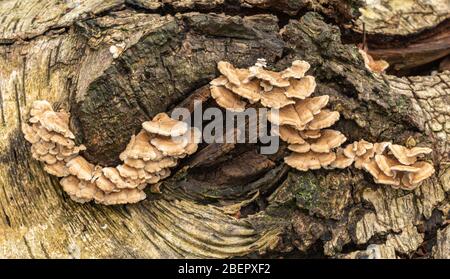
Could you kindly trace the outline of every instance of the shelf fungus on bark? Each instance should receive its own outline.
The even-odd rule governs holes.
[[[166,113],[159,113],[151,121],[147,121],[142,124],[143,128],[149,133],[151,133],[163,136],[168,136],[175,137],[180,136],[186,133],[188,129],[187,124],[181,121],[178,121],[169,117]]]
[[[45,101],[36,101],[32,107],[30,113],[33,123],[22,123],[22,129],[25,139],[32,144],[31,150],[33,158],[44,163],[46,171],[58,177],[63,177],[69,175],[69,169],[66,164],[76,157],[80,151],[85,150],[84,145],[76,146],[73,140],[74,136],[70,131],[67,122],[69,117],[67,113],[63,111],[58,112],[54,112],[50,104]],[[55,123],[49,123],[53,121]]]
[[[228,62],[222,60],[218,64],[218,70],[222,75],[210,82],[211,95],[216,101],[218,105],[231,111],[241,111],[245,109],[246,101],[252,104],[258,102],[266,107],[278,109],[295,104],[297,99],[305,99],[314,91],[316,84],[313,76],[304,76],[310,67],[309,63],[299,60],[294,61],[291,66],[281,72],[277,72],[265,69],[265,61],[260,60],[254,65],[247,69],[242,69],[236,68]]]
[[[387,61],[380,59],[381,60],[376,60],[370,55],[365,51],[359,48],[359,52],[363,58],[366,68],[370,71],[378,74],[382,73],[389,67],[389,63]]]
[[[376,183],[387,184],[405,189],[413,189],[434,173],[434,168],[430,163],[417,160],[432,151],[428,148],[418,147],[410,149],[389,142],[371,143],[364,140],[357,141],[348,145],[344,148],[340,147],[347,139],[341,132],[329,129],[340,117],[339,113],[325,108],[329,100],[329,95],[310,97],[317,85],[313,76],[304,76],[311,66],[305,61],[295,60],[290,67],[280,72],[276,72],[264,69],[266,65],[259,61],[253,66],[248,69],[238,69],[227,62],[219,62],[218,68],[222,75],[211,82],[212,95],[220,107],[234,111],[245,109],[245,99],[251,103],[259,101],[262,106],[271,108],[267,116],[269,122],[279,127],[272,131],[288,144],[288,149],[293,153],[284,158],[287,165],[302,171],[324,168],[330,169],[348,167],[354,163],[356,168],[365,170],[373,176]],[[362,52],[366,65],[373,72],[383,72],[388,65],[382,61],[374,61],[370,56]],[[251,94],[242,94],[240,87],[246,88],[250,82],[254,85]]]
[[[291,66],[280,72],[272,71],[265,69],[265,63],[257,63],[249,69],[249,76],[246,69],[236,69],[227,62],[220,62],[218,68],[222,75],[211,82],[212,97],[215,98],[218,105],[235,112],[235,102],[229,102],[229,106],[222,101],[226,94],[217,95],[218,88],[231,88],[226,85],[232,83],[234,87],[238,86],[238,82],[232,82],[231,77],[238,79],[241,87],[246,87],[246,84],[253,83],[259,87],[257,96],[253,90],[251,96],[237,93],[237,89],[226,92],[236,94],[238,98],[243,98],[252,103],[259,101],[262,106],[272,109],[267,114],[268,121],[280,128],[274,130],[281,138],[289,144],[288,149],[294,152],[285,158],[285,162],[292,167],[304,171],[311,169],[316,169],[329,166],[335,159],[336,155],[333,150],[341,145],[347,138],[341,133],[327,128],[333,125],[339,118],[340,113],[324,109],[329,100],[329,96],[310,97],[316,87],[315,77],[306,75],[310,67],[309,63],[300,60],[292,61]],[[226,98],[233,98],[227,95]]]
[[[290,105],[295,104],[295,100],[291,99],[286,96],[285,89],[279,88],[273,88],[272,90],[268,91],[263,91],[261,94],[261,104],[266,107],[277,109],[279,109],[288,105]]]
[[[26,139],[31,145],[32,157],[44,163],[44,170],[48,173],[62,178],[60,182],[64,190],[74,201],[81,202],[94,201],[98,203],[107,205],[133,203],[143,200],[146,196],[143,190],[148,184],[154,184],[170,175],[170,168],[176,166],[178,159],[196,152],[200,134],[196,128],[189,128],[186,123],[172,119],[165,113],[158,114],[152,120],[143,123],[143,129],[137,135],[133,135],[125,150],[119,156],[123,164],[113,167],[94,166],[78,153],[86,149],[83,145],[77,146],[74,141],[75,137],[69,128],[69,114],[63,111],[57,112],[53,111],[52,106],[47,101],[35,101],[30,111],[30,123],[23,123],[22,130]]]
[[[217,86],[213,85],[212,87],[211,85],[211,95],[221,107],[224,107],[231,111],[236,112],[240,112],[244,111],[246,106],[246,102],[244,101],[238,96],[231,91],[226,88],[222,86]]]
[[[375,183],[390,185],[395,188],[399,188],[407,190],[412,190],[418,187],[422,181],[428,178],[434,173],[434,169],[433,165],[425,161],[417,161],[421,158],[432,151],[430,148],[420,147],[409,148],[389,142],[371,143],[364,140],[360,140],[348,145],[344,148],[338,149],[336,160],[331,167],[342,168],[349,166],[353,161],[356,168],[363,169],[372,175]]]
[[[305,153],[299,153],[295,152],[285,158],[285,162],[290,166],[299,170],[305,171],[323,168],[329,166],[336,158],[335,152],[327,153],[320,153],[309,151]]]

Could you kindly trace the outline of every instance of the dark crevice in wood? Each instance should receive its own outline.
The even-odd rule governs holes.
[[[18,128],[21,129],[22,123],[21,107],[20,102],[20,98],[18,90],[17,81],[14,81],[14,87],[15,99],[16,109],[18,121]]]
[[[436,245],[437,241],[437,234],[438,230],[444,229],[446,226],[444,222],[446,217],[440,210],[434,209],[430,218],[418,225],[418,232],[424,234],[424,239],[422,244],[418,248],[411,256],[413,258],[431,258],[432,248]]]
[[[27,59],[26,55],[24,55],[22,61],[23,59],[22,68],[22,93],[23,103],[25,107],[27,105],[26,92],[26,86],[25,82],[26,78],[26,67]]]
[[[370,34],[366,34],[367,41],[368,53],[376,59],[384,59],[390,63],[387,73],[401,77],[404,76],[422,76],[429,75],[434,71],[439,70],[439,63],[450,54],[450,18],[442,22],[433,28],[427,29],[420,32],[404,36],[396,35]],[[346,29],[341,26],[342,37],[343,43],[361,45],[363,40],[363,35],[350,29]]]

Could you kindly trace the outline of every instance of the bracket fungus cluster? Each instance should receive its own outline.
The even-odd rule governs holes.
[[[333,125],[339,118],[339,113],[324,108],[329,100],[329,96],[310,97],[316,86],[315,77],[305,74],[310,68],[309,63],[299,60],[294,60],[291,66],[280,72],[271,71],[266,69],[263,60],[248,69],[238,69],[229,63],[222,61],[218,63],[218,69],[222,75],[210,82],[212,96],[220,106],[233,111],[241,111],[245,109],[246,102],[252,103],[259,102],[262,106],[272,109],[268,114],[268,121],[277,126],[273,131],[277,131],[280,138],[289,144],[288,149],[292,151],[291,155],[285,157],[285,162],[292,167],[304,171],[312,169],[317,169],[328,166],[335,160],[336,156],[333,150],[345,142],[346,138],[341,132],[327,128]]]
[[[264,107],[273,109],[268,114],[268,121],[277,126],[276,132],[281,139],[289,144],[288,149],[293,152],[284,159],[285,163],[298,170],[305,171],[323,168],[329,169],[340,168],[346,168],[354,163],[356,168],[365,170],[373,176],[375,182],[381,184],[388,184],[396,188],[411,190],[417,187],[425,179],[431,176],[434,172],[433,165],[425,161],[416,160],[433,151],[423,147],[408,148],[388,142],[372,143],[362,140],[348,145],[344,148],[340,147],[347,139],[341,132],[329,128],[340,119],[339,113],[325,108],[329,100],[327,95],[311,97],[316,85],[314,77],[304,74],[309,70],[310,66],[307,62],[298,60],[294,61],[291,66],[280,72],[276,72],[265,69],[265,60],[260,60],[254,65],[247,69],[240,69],[227,62],[223,61],[218,63],[218,70],[222,75],[210,82],[211,95],[219,106],[232,111],[239,112],[245,110],[247,103],[253,104],[258,102]]]
[[[70,161],[78,156],[79,152],[86,149],[84,145],[77,146],[74,141],[75,137],[68,127],[69,118],[69,114],[64,111],[57,112],[53,111],[52,107],[47,101],[35,101],[30,111],[30,115],[29,124],[25,123],[22,124],[22,129],[26,140],[32,144],[31,149],[32,157],[37,160],[41,161],[45,164],[44,169],[50,174],[60,177],[64,177],[70,174],[66,164]]]
[[[32,144],[31,149],[33,158],[44,163],[44,169],[50,174],[62,178],[60,182],[64,190],[74,200],[78,202],[94,201],[105,205],[133,203],[143,200],[146,196],[143,190],[148,184],[155,184],[170,175],[170,168],[176,166],[178,159],[194,153],[197,149],[200,133],[194,128],[190,128],[183,122],[172,119],[165,113],[158,114],[150,121],[143,123],[143,129],[138,134],[133,136],[126,148],[120,155],[123,164],[113,167],[104,167],[90,163],[78,153],[86,149],[83,145],[77,146],[74,141],[75,137],[69,128],[69,114],[63,111],[55,112],[47,101],[35,101],[32,105],[29,122],[23,124],[22,129],[26,140]]]
[[[363,169],[371,174],[375,182],[379,184],[388,184],[395,188],[400,188],[406,190],[412,190],[418,187],[422,181],[431,176],[434,172],[434,168],[432,164],[426,161],[419,159],[432,152],[431,148],[421,147],[417,147],[409,148],[389,142],[371,143],[364,140],[360,140],[348,145],[344,148],[340,148],[337,152],[337,158],[334,164],[337,167],[344,167],[354,163],[355,167],[359,169]]]

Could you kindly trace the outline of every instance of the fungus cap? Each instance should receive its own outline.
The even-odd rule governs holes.
[[[222,87],[224,86],[229,82],[227,78],[223,75],[222,75],[218,77],[212,80],[211,80],[209,84],[213,86],[217,86]]]
[[[138,169],[131,167],[127,165],[119,165],[116,167],[119,172],[120,176],[126,179],[127,178],[131,179],[132,180],[138,180],[139,178],[139,174]]]
[[[265,69],[261,67],[253,66],[250,69],[251,74],[259,79],[266,81],[270,84],[277,87],[288,87],[290,84],[289,80],[283,78],[281,73],[268,70]]]
[[[247,69],[238,69],[234,67],[231,63],[224,61],[220,61],[217,65],[218,69],[222,75],[223,75],[228,79],[229,83],[234,84],[232,85],[240,86],[243,82],[248,81],[251,77],[250,71]]]
[[[51,141],[62,146],[69,147],[67,148],[72,148],[75,146],[75,142],[71,139],[63,136],[57,133],[52,133],[51,138],[50,136],[50,141]]]
[[[146,194],[141,190],[137,189],[124,189],[119,192],[115,192],[104,195],[103,199],[102,199],[101,203],[105,205],[112,205],[123,204],[136,203],[145,199],[146,198]]]
[[[420,170],[420,168],[416,167],[413,165],[410,166],[406,165],[395,165],[391,167],[391,171],[399,172],[403,172],[412,173],[416,172]]]
[[[125,164],[136,169],[143,169],[145,167],[146,161],[142,160],[143,159],[138,159],[126,158],[124,161]]]
[[[353,148],[353,150],[357,156],[360,156],[366,153],[368,149],[369,150],[371,149],[375,146],[372,143],[368,142],[363,139],[361,140],[356,142]]]
[[[101,190],[96,187],[96,185],[90,182],[82,180],[77,180],[73,179],[72,180],[73,176],[69,176],[62,179],[61,184],[64,190],[74,201],[81,202],[88,202],[94,199],[101,201],[103,198],[104,194]]]
[[[370,161],[375,155],[375,151],[372,147],[371,149],[367,149],[365,153],[360,156],[357,156],[355,159],[355,165],[354,163],[355,168],[360,169],[362,169],[364,164]]]
[[[328,102],[329,97],[326,95],[323,96],[315,97],[297,101],[294,106],[295,109],[299,117],[300,121],[300,125],[304,126],[313,120],[314,120],[315,116],[319,114],[321,109],[325,106]]]
[[[97,187],[106,193],[115,192],[120,191],[113,182],[106,177],[103,173],[100,173],[100,175],[94,179],[93,178],[93,182],[97,185]]]
[[[302,171],[306,171],[310,169],[320,169],[321,167],[325,167],[329,165],[336,159],[336,155],[334,152],[330,153],[317,153],[310,151],[306,153],[295,153],[295,152],[288,156],[284,158],[285,163],[292,167]]]
[[[32,144],[37,143],[41,138],[31,126],[25,123],[23,123],[22,126],[22,131],[26,140]]]
[[[33,117],[40,117],[44,112],[49,111],[53,111],[53,109],[51,105],[48,101],[44,100],[37,100],[33,102],[30,111],[30,115]]]
[[[147,132],[159,135],[166,136],[172,136],[174,137],[182,135],[186,133],[188,128],[187,123],[170,118],[165,112],[157,114],[151,121],[143,122],[142,126]]]
[[[368,150],[373,148],[373,144],[362,139],[363,140],[356,141],[346,146],[343,151],[345,155],[346,156],[350,158],[355,158],[356,156],[360,156],[366,153],[367,151]]]
[[[161,171],[162,169],[176,166],[177,162],[177,161],[175,158],[171,157],[164,157],[164,158],[158,161],[147,161],[144,169],[149,173],[155,173]]]
[[[282,125],[289,125],[294,127],[299,130],[302,130],[303,126],[300,125],[301,121],[296,110],[295,109],[293,105],[288,105],[278,110],[278,111],[274,110],[270,110],[267,115],[269,122],[273,123],[273,124],[281,126]]]
[[[386,61],[381,59],[379,60],[372,59],[374,58],[362,49],[359,49],[359,51],[363,58],[366,68],[371,71],[377,73],[382,73],[389,67],[389,63]]]
[[[44,155],[39,157],[39,160],[45,163],[46,164],[50,164],[48,165],[54,164],[58,162],[58,160],[55,155],[50,154],[46,154]]]
[[[308,123],[307,128],[308,129],[313,130],[317,130],[325,128],[332,126],[335,122],[339,120],[340,116],[339,112],[335,111],[332,111],[325,109],[321,111],[316,115],[315,115],[314,119]]]
[[[383,154],[383,153],[387,147],[392,143],[389,142],[382,142],[378,143],[374,143],[373,146],[373,147],[375,154]]]
[[[117,188],[121,189],[128,188],[135,188],[139,186],[142,182],[138,180],[127,179],[121,176],[117,168],[110,167],[106,167],[102,169],[102,172],[105,176],[107,178],[113,183],[115,184]]]
[[[63,188],[65,192],[67,192],[70,196],[75,195],[78,190],[80,181],[78,178],[72,175],[68,175],[70,176],[65,177],[60,180],[60,183]]]
[[[151,138],[143,129],[135,136],[133,135],[125,150],[120,154],[119,158],[124,162],[127,158],[136,159],[143,159],[144,161],[153,160],[158,160],[163,157],[162,153],[155,147],[150,143]]]
[[[311,148],[310,144],[305,142],[306,143],[300,144],[292,144],[288,146],[288,149],[297,153],[305,153],[311,150]]]
[[[390,152],[403,164],[408,165],[414,164],[417,160],[418,155],[419,156],[423,156],[425,154],[431,153],[432,151],[430,148],[416,147],[409,149],[406,147],[400,145],[394,144],[390,144],[389,147]]]
[[[285,79],[293,78],[294,79],[299,79],[303,77],[304,77],[305,73],[310,69],[310,65],[308,62],[300,60],[294,60],[292,63],[291,67],[287,68],[281,72],[281,77]]]
[[[225,87],[230,90],[234,93],[248,100],[252,104],[259,101],[261,97],[261,91],[260,82],[257,80],[253,80],[247,83],[242,83],[238,86],[230,83],[226,84]]]
[[[312,76],[306,76],[299,80],[291,80],[290,82],[290,86],[286,89],[285,93],[287,97],[293,98],[304,99],[308,97],[315,91],[316,85],[315,78]]]
[[[222,107],[231,111],[237,112],[241,112],[245,110],[246,104],[246,102],[244,101],[238,96],[231,91],[224,87],[218,86],[211,86],[211,96],[214,98],[218,105]]]
[[[42,156],[48,154],[50,150],[56,147],[57,146],[53,143],[40,140],[39,141],[32,145],[31,150],[32,153],[38,155],[38,156]]]
[[[276,109],[279,109],[286,106],[290,104],[295,104],[295,100],[287,98],[284,92],[284,89],[276,87],[270,91],[261,93],[261,99],[260,101],[263,106]]]
[[[392,171],[392,167],[397,166],[399,163],[396,159],[389,156],[381,155],[382,154],[377,154],[374,159],[378,167],[386,176],[390,176],[390,177],[394,176],[394,172]]]
[[[78,155],[79,152],[87,149],[86,148],[84,145],[80,145],[80,146],[69,147],[63,146],[58,146],[58,155],[62,156],[60,157],[63,158],[68,158],[74,155]]]
[[[191,127],[190,129],[185,136],[187,139],[188,143],[185,148],[185,154],[187,155],[191,155],[196,152],[198,148],[198,144],[200,141],[202,137],[202,134],[199,129],[195,127]]]
[[[304,131],[299,131],[299,135],[300,134],[302,138],[307,139],[316,139],[320,137],[321,135],[321,134],[320,130],[302,130]]]
[[[51,138],[53,134],[54,133],[50,132],[43,127],[39,124],[37,123],[32,125],[33,129],[42,140],[46,141],[50,141]]]
[[[92,178],[94,170],[94,166],[81,156],[76,156],[76,157],[70,160],[66,165],[70,174],[76,176],[78,179],[90,181]]]
[[[68,119],[68,114],[65,112],[63,112],[45,111],[42,115],[39,122],[47,131],[59,133],[65,137],[67,137],[73,139],[75,138],[74,134],[70,131],[68,124],[68,120],[66,120],[66,118]]]
[[[419,161],[413,165],[413,167],[418,168],[419,168],[419,170],[413,173],[409,173],[409,179],[412,185],[413,184],[417,184],[430,177],[435,171],[433,165],[427,162],[423,161]]]
[[[343,169],[349,167],[354,161],[355,160],[344,155],[343,150],[344,149],[340,148],[336,151],[336,159],[331,163],[330,167],[332,168],[336,168]]]
[[[261,82],[260,80],[260,85],[265,92],[270,91],[275,87],[268,82],[264,80],[262,80]]]
[[[386,184],[395,186],[399,186],[400,184],[400,179],[398,178],[393,177],[385,175],[382,170],[378,167],[377,163],[374,160],[370,160],[370,161],[363,164],[363,168],[370,173],[373,177],[375,182],[379,184]]]
[[[171,138],[169,137],[156,137],[152,139],[151,140],[151,144],[157,148],[164,156],[179,156],[184,154],[185,152],[185,147],[189,144],[188,140],[184,137]]]
[[[409,157],[414,157],[416,156],[421,157],[426,154],[428,154],[432,152],[432,150],[431,148],[423,147],[414,147],[410,149],[409,149],[406,155]]]
[[[55,176],[60,177],[64,177],[69,175],[70,174],[64,162],[60,161],[58,161],[53,164],[48,164],[44,165],[44,170],[48,173]]]
[[[273,131],[277,131],[276,134],[279,135],[282,140],[290,144],[304,144],[305,140],[301,137],[300,132],[295,129],[289,126],[286,126],[282,125],[284,126],[279,126],[277,130],[271,130]]]
[[[321,131],[321,137],[311,143],[311,150],[315,152],[322,153],[328,153],[334,148],[338,147],[348,139],[340,132],[335,130],[327,129],[326,129]]]

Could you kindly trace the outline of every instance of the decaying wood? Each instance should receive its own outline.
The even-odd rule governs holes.
[[[437,243],[435,247],[433,249],[433,257],[437,259],[450,259],[448,251],[450,248],[450,230],[448,226],[444,229],[440,230],[437,234]]]
[[[425,257],[448,258],[448,233],[450,177],[450,72],[444,71],[433,75],[401,78],[383,74],[373,74],[366,69],[356,46],[342,44],[338,27],[326,22],[320,14],[298,12],[319,7],[299,4],[303,1],[283,1],[284,5],[274,6],[275,1],[94,1],[79,1],[81,5],[70,7],[50,1],[9,1],[0,3],[1,36],[0,46],[0,257],[68,258],[141,257],[227,257],[292,252],[299,257],[416,257],[419,250],[425,249]],[[350,142],[363,138],[370,141],[391,140],[400,144],[429,146],[433,148],[432,160],[437,172],[418,189],[408,192],[374,184],[370,177],[360,170],[296,172],[282,164],[282,153],[269,156],[257,154],[258,144],[237,144],[233,147],[206,145],[191,160],[187,158],[174,175],[160,185],[161,194],[148,192],[149,198],[139,204],[109,207],[72,202],[63,192],[56,179],[47,175],[39,164],[30,157],[29,148],[20,132],[20,124],[25,118],[32,100],[46,99],[72,112],[72,128],[89,149],[83,155],[102,165],[114,164],[132,134],[141,129],[141,123],[159,112],[169,110],[179,103],[191,108],[193,91],[202,99],[201,88],[218,75],[215,64],[222,59],[246,68],[263,56],[274,69],[283,69],[296,59],[307,60],[318,83],[316,95],[330,95],[331,109],[340,111],[342,118],[335,128],[345,134]],[[321,3],[322,14],[328,16],[332,10],[340,10],[339,1],[307,1]],[[215,158],[206,164],[203,155]],[[249,163],[247,168],[237,167],[244,162]],[[427,27],[435,27],[440,18]],[[211,177],[203,174],[206,167]],[[348,18],[355,16],[353,9]]]
[[[449,18],[450,10],[450,3],[446,0],[435,0],[431,1],[421,0],[407,0],[403,1],[391,0],[372,1],[364,0],[368,4],[361,9],[362,16],[356,21],[356,29],[362,32],[363,28],[370,34],[377,33],[387,35],[407,35],[417,33],[423,30],[432,28]]]
[[[370,49],[369,53],[374,57],[388,61],[391,66],[390,70],[398,72],[405,72],[414,68],[431,63],[449,55],[450,53],[450,21],[446,28],[441,32],[424,37],[421,37],[414,40],[407,45],[392,45],[388,48],[384,47],[378,47],[374,44],[370,43]]]
[[[446,0],[425,1],[421,0],[410,0],[406,1],[388,0],[380,1],[366,1],[368,5],[360,9],[362,14],[355,23],[352,29],[360,34],[365,33],[366,39],[366,47],[368,47],[369,54],[378,59],[382,59],[388,61],[391,66],[389,72],[403,75],[407,74],[411,75],[417,67],[424,66],[425,68],[430,64],[450,54],[450,3]]]

